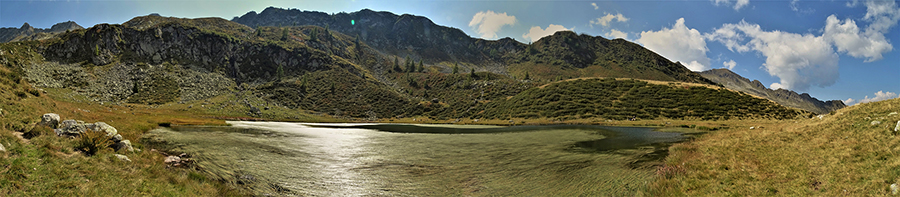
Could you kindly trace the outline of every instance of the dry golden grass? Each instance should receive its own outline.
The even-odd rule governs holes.
[[[691,142],[676,145],[670,148],[670,155],[665,162],[667,166],[683,169],[683,173],[668,177],[662,176],[650,186],[657,195],[689,196],[706,195],[720,196],[725,195],[753,196],[758,195],[840,196],[847,195],[889,195],[889,184],[900,182],[900,138],[893,128],[900,119],[900,115],[889,115],[893,112],[900,112],[900,98],[881,102],[860,104],[836,111],[833,115],[827,115],[822,119],[817,118],[794,121],[741,121],[741,125],[755,125],[753,130],[746,126],[711,133]],[[872,124],[878,120],[881,124]]]
[[[48,90],[49,94],[29,95],[22,99],[3,91],[0,97],[16,99],[7,102],[3,107],[0,131],[0,142],[8,151],[0,153],[0,167],[0,196],[146,196],[150,195],[173,196],[230,196],[246,194],[218,181],[208,179],[195,169],[180,169],[167,168],[163,161],[165,156],[142,146],[139,142],[140,136],[145,132],[164,122],[183,124],[212,124],[225,125],[224,121],[206,118],[199,115],[172,110],[151,108],[150,106],[119,105],[101,105],[93,103],[80,103],[60,96],[67,90]],[[123,137],[134,142],[136,147],[145,150],[141,152],[126,152],[122,150],[118,152],[106,147],[109,143],[95,143],[97,148],[91,157],[74,150],[80,142],[76,139],[58,137],[46,128],[35,129],[39,134],[27,141],[15,135],[30,130],[29,127],[40,120],[40,115],[46,113],[57,113],[64,119],[75,119],[90,122],[105,122],[116,128]],[[114,153],[124,154],[130,158],[133,162],[121,162],[113,156]],[[1,84],[0,88],[9,88]],[[97,132],[103,137],[105,133]]]

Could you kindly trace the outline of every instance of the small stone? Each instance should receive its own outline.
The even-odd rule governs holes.
[[[896,115],[899,113],[897,112],[892,112],[887,115],[890,116]]]
[[[123,161],[132,162],[132,160],[130,160],[127,156],[119,154],[114,154],[114,156],[116,156],[119,160]]]
[[[874,121],[873,121],[869,124],[873,125],[877,125],[881,123],[881,121],[876,120]]]
[[[177,156],[169,156],[165,158],[164,163],[169,164],[176,164],[181,162],[181,158]]]
[[[900,185],[899,185],[896,183],[892,184],[890,186],[891,191],[893,195],[898,195],[896,194],[900,193]]]
[[[895,133],[896,132],[900,131],[900,121],[898,121],[894,129]]]
[[[115,135],[110,139],[114,141],[113,142],[117,143],[123,140],[123,137],[119,134],[117,134]]]
[[[5,147],[1,144],[0,145],[0,152],[6,152],[6,151]]]

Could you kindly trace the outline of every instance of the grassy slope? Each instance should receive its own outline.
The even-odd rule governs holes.
[[[118,132],[126,138],[136,142],[142,133],[162,122],[169,122],[195,124],[225,124],[221,121],[198,119],[187,113],[179,113],[169,110],[152,109],[140,106],[104,106],[96,104],[72,102],[60,97],[50,98],[63,90],[48,90],[49,94],[33,88],[22,79],[19,71],[8,65],[15,65],[26,62],[39,61],[38,56],[27,44],[0,44],[3,54],[0,68],[0,101],[4,105],[0,105],[0,143],[8,150],[0,153],[0,196],[101,196],[180,195],[202,196],[241,195],[218,181],[208,180],[205,176],[194,170],[178,168],[170,169],[163,164],[163,155],[136,144],[136,147],[146,149],[141,152],[134,153],[118,152],[127,155],[133,162],[122,162],[114,157],[113,149],[105,149],[90,158],[72,150],[76,140],[57,137],[47,130],[43,135],[26,140],[16,137],[23,131],[28,131],[33,124],[39,121],[41,114],[53,112],[60,114],[62,118],[83,120],[87,122],[103,121],[117,128]]]
[[[889,115],[893,112],[900,112],[900,98],[880,102],[860,104],[842,109],[821,119],[778,121],[744,121],[742,127],[709,134],[689,143],[676,145],[670,148],[671,154],[659,171],[660,177],[652,186],[656,193],[662,195],[739,195],[744,196],[767,195],[831,196],[848,195],[889,195],[889,185],[900,181],[900,138],[895,137],[900,133],[893,131],[900,115]],[[763,128],[750,130],[750,126]],[[882,123],[873,125],[874,120]]]
[[[589,78],[563,81],[527,90],[508,99],[495,102],[497,106],[492,106],[479,116],[489,119],[524,118],[548,118],[571,119],[598,118],[620,120],[636,117],[643,119],[692,119],[717,120],[759,118],[789,119],[801,116],[804,112],[787,108],[768,101],[725,89],[672,82],[648,82],[628,79],[618,80],[611,78]]]

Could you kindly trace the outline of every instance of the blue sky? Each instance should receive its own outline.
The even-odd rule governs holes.
[[[746,78],[759,80],[768,87],[789,89],[808,93],[822,100],[843,100],[849,104],[897,97],[900,90],[900,51],[893,46],[900,38],[897,25],[900,18],[900,4],[893,0],[838,0],[816,1],[792,0],[687,0],[632,1],[616,0],[590,1],[582,0],[566,1],[532,0],[527,1],[505,0],[379,1],[367,0],[345,1],[237,1],[192,0],[182,1],[165,0],[43,1],[16,1],[0,0],[0,27],[19,27],[26,22],[35,27],[48,28],[55,23],[72,20],[85,27],[101,23],[119,24],[137,16],[153,13],[184,18],[217,17],[228,19],[253,11],[259,12],[269,6],[336,13],[357,11],[365,8],[402,14],[406,13],[428,17],[437,24],[461,29],[471,36],[488,39],[510,37],[524,43],[529,43],[558,30],[572,30],[579,33],[610,38],[621,37],[640,44],[674,61],[680,61],[694,71],[727,67]]]

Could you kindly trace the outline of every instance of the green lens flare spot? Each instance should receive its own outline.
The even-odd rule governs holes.
[[[351,25],[355,25],[355,20],[351,20]]]

